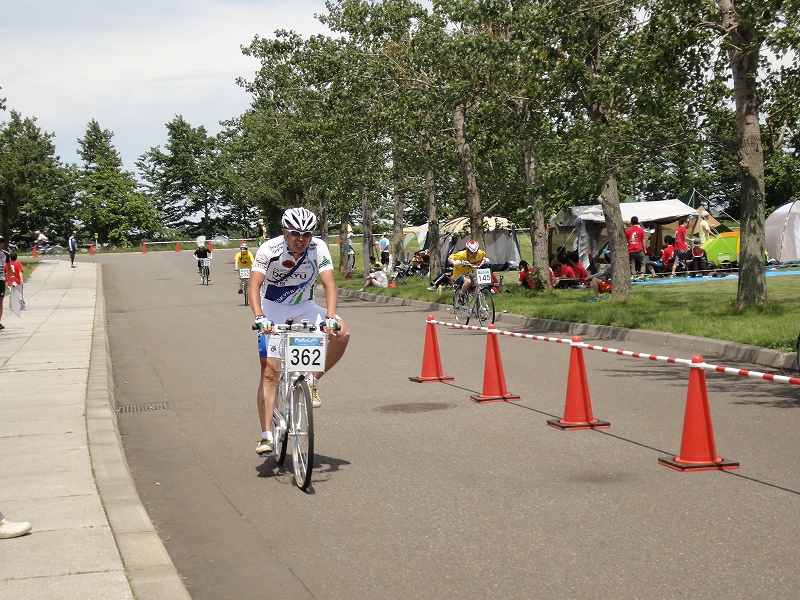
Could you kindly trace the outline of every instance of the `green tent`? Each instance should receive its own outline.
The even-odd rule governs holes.
[[[724,262],[733,262],[738,261],[740,242],[739,232],[724,232],[717,236],[710,239],[704,243],[702,247],[706,252],[708,260],[718,265]]]

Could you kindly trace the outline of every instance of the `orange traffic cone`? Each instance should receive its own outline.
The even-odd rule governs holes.
[[[36,245],[34,245],[33,248],[33,256],[34,258],[38,257],[38,250]]]
[[[90,255],[94,255],[95,253],[95,248],[93,244],[89,246],[90,254]]]
[[[420,377],[408,377],[411,381],[423,383],[453,381],[453,377],[444,376],[442,370],[442,365],[438,345],[438,340],[433,315],[428,315],[427,320],[426,335],[424,347],[422,370]]]
[[[142,253],[147,253],[147,247],[146,243],[142,243]]]
[[[208,245],[208,249],[209,251],[213,251],[213,241],[209,240]]]
[[[572,343],[564,415],[562,419],[547,420],[549,426],[564,430],[577,430],[609,428],[610,423],[596,419],[593,416],[582,348],[576,345],[582,342],[580,337],[574,336]]]
[[[180,246],[180,242],[176,242],[175,252],[179,252],[181,251]]]
[[[511,401],[520,400],[519,396],[510,394],[507,390],[497,336],[495,332],[496,328],[492,323],[488,327],[484,375],[483,392],[479,395],[471,395],[470,398],[474,401],[480,403]]]
[[[687,397],[680,455],[673,458],[662,457],[658,459],[659,463],[670,468],[681,471],[720,470],[730,470],[739,468],[739,463],[725,460],[716,455],[716,451],[704,370],[701,367],[691,367]],[[693,364],[703,363],[703,359],[699,356],[695,356],[691,359]]]

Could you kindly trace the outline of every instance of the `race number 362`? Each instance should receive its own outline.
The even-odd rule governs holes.
[[[287,358],[290,371],[324,371],[326,352],[325,335],[304,335],[293,335],[289,336]]]

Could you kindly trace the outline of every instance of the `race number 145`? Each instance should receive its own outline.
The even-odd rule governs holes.
[[[324,334],[293,334],[289,336],[288,345],[287,359],[290,371],[324,371],[326,354],[326,340]]]

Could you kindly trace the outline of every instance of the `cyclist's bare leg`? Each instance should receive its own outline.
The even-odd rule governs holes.
[[[326,373],[342,358],[348,344],[350,335],[348,327],[344,321],[338,320],[341,329],[335,332],[329,330],[328,345],[326,356]],[[324,373],[314,373],[314,377],[318,379],[322,377]]]
[[[471,287],[472,285],[472,281],[470,277],[469,276],[465,276],[463,281],[462,284],[461,289],[462,293],[466,293]]]
[[[280,375],[280,361],[277,359],[271,359],[265,358],[261,360],[261,376],[257,393],[257,405],[262,432],[271,430],[272,417],[275,404],[277,383]]]

